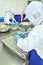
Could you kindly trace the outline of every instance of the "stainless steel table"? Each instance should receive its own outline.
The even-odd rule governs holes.
[[[8,49],[5,45],[5,49],[3,46],[1,40],[10,35],[14,33],[11,31],[10,32],[4,33],[0,33],[0,65],[22,65],[26,62],[24,60],[19,57],[19,56],[14,53],[14,56],[12,51],[12,55],[10,52],[7,51],[11,49]]]

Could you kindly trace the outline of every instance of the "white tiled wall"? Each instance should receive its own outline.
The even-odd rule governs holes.
[[[24,11],[26,6],[27,6],[28,0],[0,0],[0,16],[4,16],[5,15],[5,11],[7,11],[11,8],[14,8],[15,9],[15,13],[18,14],[19,14],[23,13],[23,9]]]
[[[26,6],[27,6],[28,0],[12,0],[12,2],[11,7],[15,9],[16,11],[16,13],[23,13],[23,9],[24,11]]]
[[[0,0],[0,16],[4,16],[6,10],[9,10],[10,6],[10,0]]]
[[[8,11],[10,8],[14,8],[15,10],[15,14],[22,14],[25,9],[25,7],[26,7],[29,0],[0,0],[0,16],[4,16],[5,15],[5,11]],[[42,0],[40,0],[40,1],[41,1]]]

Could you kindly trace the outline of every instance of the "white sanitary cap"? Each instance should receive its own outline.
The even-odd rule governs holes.
[[[6,12],[5,19],[5,23],[10,24],[8,23],[12,23],[8,20],[14,17],[13,16],[15,13],[15,9],[12,8]]]
[[[26,7],[25,11],[26,17],[23,19],[28,18],[29,19],[31,23],[35,26],[40,24],[43,20],[43,6],[42,2],[37,1],[33,1]]]

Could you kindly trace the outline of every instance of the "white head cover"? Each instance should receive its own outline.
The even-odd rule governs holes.
[[[43,5],[41,2],[37,1],[32,1],[26,8],[25,10],[26,18],[28,18],[33,25],[35,26],[40,24],[43,20],[43,13],[42,9]]]
[[[10,10],[6,12],[5,19],[5,23],[10,24],[8,23],[12,23],[8,20],[12,18],[13,18],[13,14],[15,14],[15,11],[12,7]]]

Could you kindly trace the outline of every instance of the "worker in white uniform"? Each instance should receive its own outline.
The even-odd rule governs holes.
[[[30,65],[43,65],[43,24],[42,21],[39,22],[39,20],[37,19],[39,23],[36,26],[35,23],[37,23],[37,21],[34,20],[32,21],[33,24],[35,25],[35,27],[33,28],[33,30],[28,34],[28,37],[27,37],[23,39],[23,38],[18,39],[18,41],[17,41],[17,46],[22,49],[23,51],[28,52],[30,51],[31,53],[30,53]],[[31,19],[32,20],[32,18]],[[36,3],[36,2],[35,2]],[[34,7],[33,8],[34,8]],[[29,11],[28,11],[29,12]],[[32,16],[31,17],[32,17]],[[37,17],[36,17],[37,18]],[[28,18],[29,19],[29,18]],[[33,21],[34,21],[34,22]],[[39,25],[40,24],[40,25]]]
[[[5,23],[9,24],[14,21],[12,20],[15,20],[14,17],[15,10],[11,8],[10,10],[6,12],[5,19]]]

